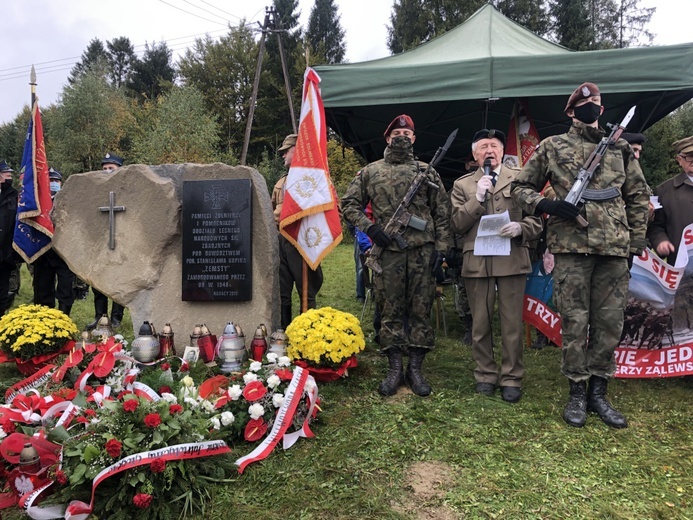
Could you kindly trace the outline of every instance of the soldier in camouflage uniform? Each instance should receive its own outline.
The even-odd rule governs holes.
[[[580,169],[606,132],[598,126],[598,119],[603,110],[599,88],[591,83],[583,83],[571,95],[564,111],[572,120],[572,126],[566,134],[554,136],[542,141],[513,184],[512,195],[525,211],[548,214],[547,247],[554,255],[554,300],[562,320],[563,348],[562,373],[569,379],[570,397],[562,416],[570,426],[580,427],[585,424],[588,410],[596,412],[605,423],[616,428],[627,427],[627,420],[606,400],[607,382],[615,373],[614,352],[621,335],[632,258],[644,249],[648,214],[648,186],[628,143],[621,139],[608,149],[589,185],[590,189],[618,188],[621,196],[605,201],[587,201],[582,208],[564,201]],[[556,200],[548,200],[539,193],[548,181],[555,190]],[[574,219],[579,213],[590,224],[582,229]]]
[[[383,248],[381,259],[382,273],[373,275],[375,298],[383,314],[379,345],[389,358],[389,369],[386,377],[379,387],[380,394],[388,396],[394,394],[405,381],[418,396],[430,395],[431,388],[421,371],[425,354],[434,347],[434,332],[430,323],[431,309],[435,292],[434,271],[441,265],[449,244],[448,197],[438,174],[432,169],[429,174],[429,182],[422,184],[407,210],[427,223],[422,231],[408,226],[402,235],[408,246],[402,251],[393,239],[384,232],[383,228],[391,218],[419,171],[426,168],[426,164],[416,161],[413,154],[414,124],[408,115],[400,115],[392,121],[384,134],[387,144],[383,159],[370,164],[360,171],[350,185],[341,202],[344,218],[358,228],[365,231],[375,244]],[[402,355],[406,349],[409,353],[409,364],[404,375]],[[367,217],[363,209],[371,202],[374,222]],[[404,316],[408,317],[408,327],[405,331]]]

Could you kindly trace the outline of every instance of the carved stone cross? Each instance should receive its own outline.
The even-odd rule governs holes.
[[[125,211],[126,208],[123,206],[115,206],[115,192],[111,191],[109,193],[109,206],[99,207],[100,212],[109,212],[109,241],[108,246],[111,250],[115,249],[115,213],[118,212]]]

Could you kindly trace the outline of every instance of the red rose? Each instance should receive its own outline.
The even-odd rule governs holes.
[[[151,428],[153,428],[158,427],[161,423],[161,418],[159,414],[157,413],[151,413],[147,415],[146,415],[144,419],[144,421],[145,425]]]
[[[84,415],[88,417],[92,417],[96,416],[96,411],[92,409],[88,409],[88,408],[84,410]]]
[[[67,475],[61,470],[57,470],[55,474],[55,478],[59,484],[63,485],[67,484],[68,480]]]
[[[162,371],[168,371],[171,367],[172,366],[168,363],[162,363],[160,367]]]
[[[244,433],[244,437],[246,441],[252,442],[256,441],[260,439],[264,436],[267,431],[268,427],[267,423],[261,418],[257,419],[253,419],[249,420],[246,426]]]
[[[122,443],[115,439],[111,439],[105,443],[105,447],[106,451],[110,457],[115,458],[121,455]]]
[[[165,470],[166,466],[166,465],[165,461],[161,458],[155,458],[150,464],[150,468],[153,473],[161,473]]]
[[[153,498],[152,495],[142,493],[138,493],[133,498],[133,504],[137,507],[143,509],[148,508],[151,504]]]
[[[183,362],[179,370],[181,372],[188,372],[189,370],[189,366],[187,362]]]
[[[242,393],[243,396],[247,401],[252,402],[256,401],[263,397],[266,394],[267,390],[263,384],[259,381],[252,381],[247,383]]]
[[[170,386],[161,386],[159,389],[159,394],[168,393],[172,393],[172,390]]]
[[[123,410],[126,412],[134,412],[138,407],[139,403],[138,399],[129,399],[123,402]]]
[[[169,413],[172,415],[176,414],[181,413],[183,412],[183,408],[181,405],[177,404],[171,404],[169,408]]]

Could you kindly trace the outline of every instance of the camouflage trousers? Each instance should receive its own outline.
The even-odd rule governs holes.
[[[380,306],[382,318],[380,334],[380,344],[383,351],[394,346],[402,348],[409,346],[431,349],[434,347],[434,331],[431,325],[431,310],[435,293],[435,283],[430,264],[433,251],[433,243],[401,252],[383,251],[381,258],[382,273],[373,276],[376,303]]]
[[[459,281],[456,285],[456,297],[455,302],[456,310],[460,318],[464,320],[466,318],[471,318],[471,310],[469,300],[467,294],[466,288],[464,282],[461,277]]]
[[[626,258],[612,256],[577,254],[555,254],[554,283],[554,301],[561,318],[563,350],[562,373],[571,380],[576,381],[588,380],[591,375],[608,378],[613,376],[616,366],[614,358],[614,352],[619,343],[623,325],[625,304],[627,297],[629,274]]]

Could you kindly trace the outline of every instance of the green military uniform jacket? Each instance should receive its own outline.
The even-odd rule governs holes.
[[[646,234],[648,214],[649,189],[639,165],[626,141],[620,138],[617,143],[609,147],[599,167],[588,185],[589,189],[604,189],[615,186],[622,195],[609,201],[586,201],[581,213],[590,225],[582,229],[574,219],[566,220],[553,215],[548,219],[547,248],[553,253],[580,253],[627,257],[631,254],[640,254],[646,245]],[[545,198],[539,193],[549,181],[558,200],[563,200],[567,196],[580,170],[605,133],[604,129],[591,127],[575,121],[567,133],[547,138],[541,142],[528,162],[512,184],[512,196],[525,211],[534,214],[538,202]]]
[[[420,168],[426,169],[427,165],[412,158],[402,163],[391,162],[390,150],[386,148],[383,159],[369,164],[360,171],[350,184],[341,201],[342,212],[345,219],[357,228],[366,231],[374,224],[364,213],[364,208],[371,202],[374,221],[384,228],[403,199]],[[449,204],[447,195],[439,175],[432,168],[429,174],[430,183],[437,185],[437,189],[427,183],[423,184],[408,207],[409,213],[427,222],[424,231],[407,226],[402,236],[407,243],[407,248],[413,248],[432,243],[437,251],[447,251],[450,243],[449,218]],[[394,241],[387,249],[398,252],[399,248]]]

